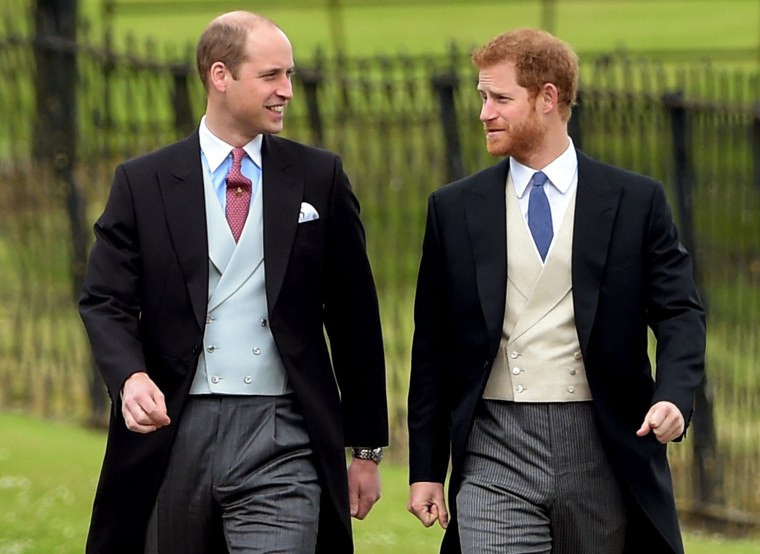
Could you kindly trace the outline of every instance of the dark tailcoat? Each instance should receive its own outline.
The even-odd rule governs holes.
[[[103,467],[96,495],[87,547],[87,553],[142,553],[145,528],[155,500],[202,345],[208,298],[209,258],[199,138],[197,132],[189,138],[118,166],[105,211],[95,225],[96,241],[87,268],[80,308],[96,360],[114,404]],[[352,552],[344,445],[378,446],[387,444],[388,434],[383,351],[377,297],[366,252],[358,204],[337,155],[273,136],[265,136],[262,147],[264,260],[266,271],[266,292],[271,330],[306,422],[323,491],[318,544],[318,552]],[[119,407],[119,392],[127,376],[145,369],[165,395],[172,424],[146,436],[127,431]],[[298,224],[300,203],[309,202],[321,216],[317,220]]]
[[[673,402],[690,422],[694,392],[704,376],[705,316],[692,277],[691,258],[679,242],[662,186],[652,179],[594,161],[578,151],[578,175],[572,255],[572,291],[577,332],[605,446],[628,501],[630,522],[627,551],[683,552],[665,447],[651,433],[642,438],[635,435],[650,407],[661,399]],[[449,506],[455,516],[445,536],[442,552],[459,552],[455,500],[473,418],[502,337],[507,276],[505,185],[509,164],[508,160],[436,191],[429,199],[427,223],[417,289],[409,407],[410,481],[445,482],[450,457]],[[647,353],[648,327],[657,338],[656,379]]]

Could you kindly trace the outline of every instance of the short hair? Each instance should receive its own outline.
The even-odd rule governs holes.
[[[279,28],[273,21],[261,15],[245,11],[234,11],[222,15],[216,18],[209,23],[199,38],[196,49],[196,63],[198,72],[205,89],[208,90],[208,74],[212,65],[217,62],[222,62],[230,71],[233,77],[237,79],[237,72],[240,66],[246,59],[247,54],[246,48],[248,33],[261,24],[267,24]]]
[[[579,74],[579,66],[578,57],[570,45],[545,31],[531,28],[520,28],[499,35],[474,52],[472,56],[472,62],[479,69],[484,69],[503,62],[512,62],[515,66],[517,83],[528,90],[532,99],[538,94],[545,83],[552,83],[557,87],[560,113],[565,120],[569,119],[572,107],[576,102]]]

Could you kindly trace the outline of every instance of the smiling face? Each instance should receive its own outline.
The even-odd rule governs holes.
[[[294,95],[291,80],[294,68],[292,47],[286,35],[270,21],[246,12],[234,12],[213,22],[199,41],[198,54],[198,64],[207,92],[206,124],[211,132],[219,138],[234,146],[242,146],[260,134],[274,134],[282,131],[286,106]]]
[[[495,156],[510,156],[527,165],[541,151],[547,132],[547,128],[537,109],[537,98],[531,96],[528,90],[517,83],[515,65],[511,62],[505,61],[482,68],[479,73],[478,90],[482,100],[480,119],[483,123],[489,153]]]
[[[242,135],[253,137],[262,133],[278,133],[282,131],[285,109],[293,94],[291,79],[294,68],[292,48],[285,34],[275,26],[261,25],[248,33],[245,58],[234,73],[227,68],[224,69],[224,88],[223,105],[232,123]]]

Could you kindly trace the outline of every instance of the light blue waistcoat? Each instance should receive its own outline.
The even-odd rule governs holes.
[[[238,243],[234,240],[207,171],[204,166],[204,190],[209,250],[209,292],[207,317],[202,350],[189,394],[280,395],[291,392],[284,367],[270,330],[265,288],[265,272],[263,254],[263,195],[261,182],[254,197],[246,223]]]

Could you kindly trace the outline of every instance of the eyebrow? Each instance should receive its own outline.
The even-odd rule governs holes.
[[[497,89],[492,87],[486,86],[481,86],[479,85],[476,87],[478,92],[487,92],[492,94],[496,94],[500,95],[509,94],[509,92],[503,89]]]
[[[290,66],[286,67],[271,67],[262,69],[256,73],[259,75],[263,75],[282,72],[291,73],[295,71],[295,66]]]

